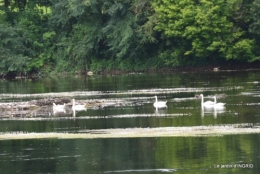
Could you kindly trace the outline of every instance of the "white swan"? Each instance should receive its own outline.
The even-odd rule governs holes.
[[[75,103],[75,99],[72,99],[72,110],[77,111],[86,110],[86,109],[85,105],[76,105]]]
[[[53,114],[55,115],[59,113],[66,113],[66,111],[64,107],[63,109],[59,109],[57,110],[53,109]]]
[[[166,105],[167,101],[165,102],[161,101],[157,101],[157,96],[155,96],[155,101],[153,105],[154,107],[159,108],[163,108],[168,106]]]
[[[65,107],[65,103],[62,105],[56,105],[54,102],[53,104],[53,111],[54,115],[57,113],[64,112],[62,113],[66,113]]]
[[[221,107],[225,107],[223,106],[227,103],[220,103],[222,102],[218,103],[217,104],[216,97],[217,96],[212,97],[214,98],[214,107],[218,107],[216,108]]]
[[[215,104],[214,103],[213,101],[208,101],[204,102],[204,98],[203,94],[200,94],[201,100],[201,105],[207,107],[211,107]]]
[[[56,105],[54,102],[53,104],[53,110],[64,110],[65,108],[65,103],[62,105]]]

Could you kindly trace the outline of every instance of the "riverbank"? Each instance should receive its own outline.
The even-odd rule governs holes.
[[[50,77],[55,76],[65,77],[68,76],[76,76],[74,75],[81,76],[103,75],[121,75],[125,74],[146,73],[163,73],[184,72],[202,72],[207,71],[205,72],[216,71],[243,71],[256,70],[260,70],[260,61],[252,62],[254,63],[238,62],[234,63],[234,61],[228,61],[224,64],[219,64],[190,66],[184,67],[185,66],[179,67],[164,67],[152,68],[148,68],[145,70],[132,70],[112,69],[108,70],[104,69],[98,70],[91,71],[93,70],[77,70],[69,72],[55,72],[49,71],[37,72],[33,72],[25,74],[21,73],[8,73],[4,75],[1,75],[2,79],[10,80],[19,79],[34,79]]]
[[[144,73],[148,73],[146,74],[153,73],[163,73],[184,72],[202,72],[207,71],[205,72],[216,71],[240,71],[245,70],[243,71],[256,70],[260,70],[260,60],[259,62],[249,63],[238,63],[228,62],[228,60],[226,64],[217,64],[200,66],[174,67],[167,67],[153,68],[149,68],[145,70],[135,71],[131,71],[116,69],[108,70],[90,71],[92,70],[86,71],[76,71],[73,73],[59,73],[59,75],[67,75],[71,74],[76,75],[120,75],[127,74]]]

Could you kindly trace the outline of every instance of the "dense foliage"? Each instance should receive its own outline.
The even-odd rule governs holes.
[[[144,70],[154,68],[184,66],[218,63],[230,60],[236,60],[244,62],[253,62],[259,60],[260,10],[260,0],[151,0],[58,0],[5,0],[0,3],[0,74],[15,73],[52,72],[67,72],[77,70],[83,71],[88,70],[120,69],[125,70]]]

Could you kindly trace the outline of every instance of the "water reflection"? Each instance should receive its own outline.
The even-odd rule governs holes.
[[[206,112],[207,115],[213,115],[214,119],[217,119],[217,115],[218,113],[222,113],[226,112],[226,108],[224,106],[220,107],[210,106],[212,107],[203,107],[202,105],[201,110],[201,118],[204,118]]]
[[[155,115],[163,114],[167,114],[167,112],[166,108],[163,108],[155,107]]]
[[[52,174],[61,173],[142,173],[151,173],[155,174],[164,173],[178,173],[182,174],[191,173],[210,174],[227,173],[250,173],[255,174],[259,173],[260,163],[259,159],[260,149],[259,142],[260,138],[258,134],[250,135],[232,135],[209,137],[176,137],[154,138],[129,138],[97,139],[73,139],[75,140],[67,139],[23,140],[10,140],[0,141],[1,161],[1,169],[6,173],[24,173],[23,170],[32,173],[48,173]],[[217,168],[216,165],[229,165],[233,166],[237,164],[252,164],[254,168]]]
[[[73,118],[74,117],[76,117],[76,113],[82,111],[87,111],[86,107],[85,109],[81,108],[83,109],[72,109]]]
[[[67,106],[65,111],[57,112],[52,110],[52,106],[42,106],[33,110],[22,109],[18,110],[10,110],[1,108],[0,117],[0,133],[25,131],[31,133],[61,132],[66,133],[76,132],[80,134],[82,132],[88,133],[88,130],[140,128],[180,127],[207,126],[228,124],[229,125],[248,123],[255,125],[260,123],[259,102],[259,96],[260,92],[258,83],[250,83],[260,80],[259,72],[224,72],[212,73],[208,72],[196,73],[155,74],[115,76],[94,76],[90,78],[71,78],[41,79],[37,81],[0,81],[0,93],[1,103],[29,101],[46,98],[59,97],[77,98],[89,102],[97,101],[96,106],[84,111],[76,111]],[[160,173],[168,171],[174,173],[175,168],[180,173],[220,173],[219,169],[214,168],[214,164],[254,163],[254,170],[240,169],[220,169],[225,173],[241,173],[245,172],[254,173],[259,173],[260,141],[259,134],[247,134],[223,136],[199,137],[133,138],[113,138],[89,140],[73,139],[60,139],[10,140],[0,141],[1,170],[7,173],[21,173],[25,171],[33,173],[114,173]],[[208,108],[200,107],[200,101],[193,96],[201,93],[205,94],[207,98],[219,93],[224,95],[227,108]],[[167,101],[168,108],[153,108],[155,94],[160,99]]]
[[[147,172],[152,173],[156,172],[163,173],[168,173],[177,172],[177,169],[170,169],[164,168],[166,169],[138,169],[140,170],[136,169],[123,170],[107,171],[103,172],[106,173],[131,173],[135,172],[136,174],[136,172],[141,173]]]

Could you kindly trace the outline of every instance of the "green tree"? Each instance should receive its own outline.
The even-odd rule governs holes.
[[[250,28],[249,30],[251,33],[258,34],[259,36],[260,32],[260,0],[255,0],[253,3],[251,8],[250,9],[250,13],[252,21],[251,25],[250,23]]]
[[[56,70],[61,71],[69,71],[77,69],[86,70],[91,57],[96,57],[99,51],[98,52],[100,41],[103,36],[101,35],[102,21],[102,13],[99,2],[94,0],[90,1],[77,0],[75,1],[62,0],[60,1],[52,1],[52,16],[50,20],[51,27],[53,28],[56,33],[58,33],[55,41],[56,43],[56,52],[54,55],[54,61],[57,63]]]
[[[220,57],[227,59],[240,59],[248,61],[253,61],[257,59],[254,53],[254,39],[246,38],[246,31],[242,30],[240,26],[236,26],[232,21],[234,14],[240,9],[236,7],[240,4],[239,0],[230,0],[232,1],[222,0],[215,1],[201,0],[196,1],[190,0],[175,1],[173,0],[155,0],[153,4],[157,15],[157,21],[155,29],[164,32],[167,37],[175,41],[174,46],[176,49],[172,55],[178,57],[184,57],[205,59],[209,58]]]
[[[0,74],[4,75],[10,72],[18,73],[22,73],[26,72],[26,68],[28,64],[28,63],[31,59],[30,54],[31,56],[34,52],[34,51],[26,46],[30,43],[30,41],[27,36],[29,36],[28,35],[27,31],[22,28],[8,26],[0,24]]]
[[[132,69],[138,64],[132,64],[139,59],[143,60],[147,54],[147,43],[151,43],[155,42],[152,32],[148,32],[149,27],[145,25],[148,20],[149,14],[144,12],[151,12],[151,7],[148,1],[140,0],[136,1],[126,0],[118,0],[120,1],[110,0],[105,1],[91,0],[88,1],[80,0],[73,1],[63,0],[61,1],[52,1],[53,4],[52,9],[53,14],[51,21],[56,32],[57,33],[61,33],[57,37],[57,49],[62,51],[57,51],[55,57],[60,70],[68,69],[63,67],[69,65],[71,69],[80,69],[84,70],[90,68],[92,65],[97,63],[102,64],[100,68],[111,68]],[[66,65],[64,63],[66,62],[70,62]],[[140,67],[143,66],[140,62]],[[58,32],[62,30],[64,32]]]
[[[1,19],[3,22],[0,32],[1,42],[0,40],[1,48],[1,73],[5,74],[9,72],[20,73],[26,73],[34,71],[39,71],[43,67],[46,62],[46,56],[42,56],[46,50],[45,51],[46,41],[43,37],[44,32],[48,30],[46,26],[49,14],[46,13],[40,5],[45,2],[46,7],[50,5],[47,0],[38,1],[9,0],[5,0],[1,7],[0,12]]]

